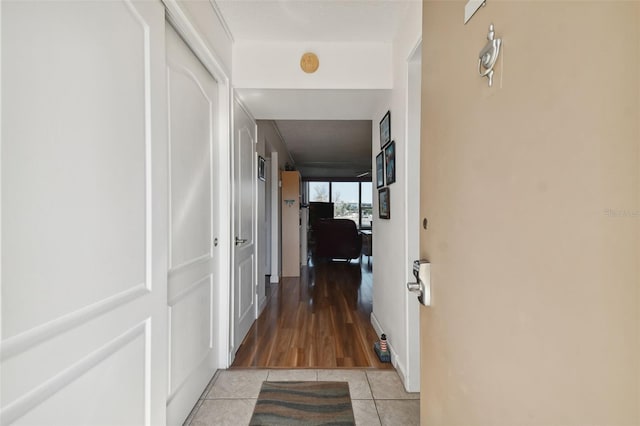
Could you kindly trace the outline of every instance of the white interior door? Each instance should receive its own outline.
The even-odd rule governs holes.
[[[234,101],[234,169],[233,173],[234,213],[234,280],[233,303],[233,355],[236,351],[255,319],[256,289],[255,230],[255,187],[256,177],[254,164],[256,133],[256,125],[254,120],[238,103]]]
[[[160,1],[44,2],[1,2],[2,54],[2,223],[1,227],[2,263],[1,424],[62,425],[162,425],[166,419],[166,319],[167,163],[164,54],[164,10]]]
[[[217,234],[215,229],[217,204],[213,188],[213,144],[215,139],[218,90],[216,81],[168,23],[166,31],[170,169],[170,243],[168,292],[169,348],[169,391],[167,407],[167,424],[182,424],[216,370],[217,320],[214,308],[217,278],[214,240]]]

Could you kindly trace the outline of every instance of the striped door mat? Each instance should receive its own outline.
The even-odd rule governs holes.
[[[251,426],[266,425],[309,425],[355,425],[349,389],[347,382],[273,382],[265,381],[262,385],[250,423]]]

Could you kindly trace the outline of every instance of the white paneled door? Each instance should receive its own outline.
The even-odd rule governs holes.
[[[166,422],[166,399],[167,189],[167,159],[165,86],[164,9],[159,1],[73,1],[1,2],[2,103],[1,220],[2,277],[1,410],[0,423],[38,425],[160,425]]]
[[[168,23],[166,32],[170,162],[170,242],[168,294],[169,342],[169,391],[167,409],[167,421],[169,425],[182,424],[216,370],[217,340],[215,334],[217,318],[214,308],[214,298],[217,273],[214,260],[217,247],[215,243],[217,217],[213,216],[218,207],[213,190],[213,147],[217,125],[215,121],[217,110],[218,88],[215,80]]]
[[[233,334],[233,354],[237,350],[256,317],[256,293],[255,220],[256,216],[255,205],[256,194],[255,189],[256,174],[254,165],[256,133],[256,123],[237,101],[234,104],[234,169],[233,176],[234,212],[234,271],[233,316],[234,321]]]

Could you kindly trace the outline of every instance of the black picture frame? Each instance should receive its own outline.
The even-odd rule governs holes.
[[[390,189],[387,187],[378,190],[378,195],[379,217],[382,219],[390,219]]]
[[[384,177],[385,173],[384,160],[384,153],[382,150],[376,157],[376,182],[377,188],[380,188],[384,186],[385,181]]]
[[[396,181],[396,173],[395,150],[395,141],[391,141],[384,149],[385,166],[385,170],[386,184],[389,185]]]
[[[391,122],[390,111],[387,112],[382,119],[379,124],[380,132],[380,146],[381,148],[391,141]]]
[[[265,174],[265,160],[262,156],[258,156],[258,179],[262,181],[266,181]]]

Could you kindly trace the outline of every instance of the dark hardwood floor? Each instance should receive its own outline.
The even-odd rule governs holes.
[[[371,266],[366,263],[337,261],[333,262],[322,262],[302,268],[301,278],[282,278],[279,285],[272,287],[272,294],[262,314],[253,325],[238,351],[232,368],[262,367],[277,368],[338,368],[342,367],[375,368],[392,368],[391,364],[380,362],[371,348],[378,337],[370,323],[370,315],[372,308],[372,281]]]

